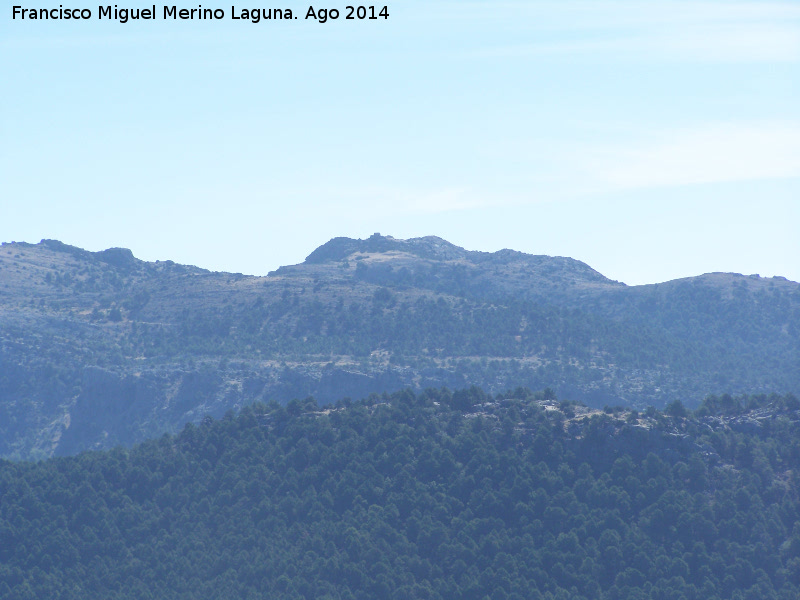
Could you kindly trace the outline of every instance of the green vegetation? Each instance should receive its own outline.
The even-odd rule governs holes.
[[[264,278],[212,272],[168,262],[147,263],[120,248],[94,253],[51,241],[0,246],[0,456],[22,459],[61,455],[134,443],[199,421],[206,413],[219,418],[230,408],[314,396],[321,404],[407,388],[478,386],[494,394],[519,385],[534,389],[553,388],[559,395],[595,406],[623,404],[642,410],[679,400],[692,409],[710,392],[800,394],[800,284],[781,279],[716,273],[657,285],[629,287],[607,279],[580,261],[558,257],[533,256],[507,250],[493,253],[470,252],[437,238],[401,240],[375,235],[367,240],[336,239],[315,250],[303,264],[281,268]]]
[[[579,404],[558,401],[551,389],[534,395],[524,389],[493,396],[472,388],[458,391],[398,392],[320,409],[313,400],[248,407],[217,420],[210,419],[132,448],[88,453],[36,463],[0,463],[0,597],[7,599],[215,599],[219,598],[364,599],[559,599],[793,600],[800,596],[800,403],[792,396],[708,397],[694,413],[675,401],[665,414],[651,408],[641,414],[614,406],[595,412]]]

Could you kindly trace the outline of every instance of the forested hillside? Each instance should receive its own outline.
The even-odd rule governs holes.
[[[664,411],[595,410],[555,399],[550,389],[536,395],[524,390],[492,396],[474,388],[458,391],[402,392],[320,408],[310,399],[283,406],[258,404],[184,429],[134,447],[28,463],[0,462],[0,597],[8,600],[175,599],[198,600],[223,598],[508,600],[579,599],[794,600],[800,596],[800,402],[792,396],[708,397],[694,413],[675,401]]]
[[[800,393],[800,285],[784,279],[717,273],[649,286],[628,286],[608,279],[580,261],[561,257],[534,256],[508,250],[492,253],[468,251],[435,237],[401,240],[377,234],[363,241],[337,237],[311,253],[305,262],[259,277],[211,272],[170,262],[144,262],[123,248],[91,253],[50,239],[37,244],[11,243],[0,247],[0,456],[24,458],[71,454],[87,448],[109,448],[180,430],[184,424],[255,402],[287,401],[312,395],[322,403],[408,388],[481,386],[493,394],[520,385],[536,389],[550,387],[563,397],[597,406],[623,404],[642,409],[678,400],[693,408],[709,393]]]

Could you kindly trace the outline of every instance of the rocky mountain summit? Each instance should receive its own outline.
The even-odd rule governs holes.
[[[553,388],[560,396],[593,405],[662,406],[676,398],[693,407],[709,393],[799,393],[800,382],[800,284],[783,279],[718,273],[646,286],[628,286],[604,277],[586,264],[570,258],[527,255],[510,249],[492,253],[469,251],[434,236],[404,240],[376,234],[365,240],[335,238],[313,251],[302,264],[283,267],[262,277],[213,272],[168,261],[145,262],[120,247],[93,253],[49,239],[36,244],[7,243],[0,247],[0,455],[21,458],[73,453],[85,449],[126,445],[251,402],[314,397],[321,403],[405,388],[480,386],[493,393],[524,385],[533,389]]]

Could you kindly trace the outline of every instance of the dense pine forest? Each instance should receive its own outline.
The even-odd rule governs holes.
[[[557,399],[550,389],[535,394],[523,389],[492,396],[475,387],[454,392],[442,389],[381,395],[319,407],[313,399],[251,406],[136,446],[36,462],[0,462],[0,597],[6,599],[225,599],[229,598],[350,599],[513,599],[794,600],[800,596],[800,403],[794,396],[710,396],[693,412],[676,400],[663,410],[594,409]]]

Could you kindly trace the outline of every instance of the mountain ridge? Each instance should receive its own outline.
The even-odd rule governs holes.
[[[557,262],[564,261],[596,274],[602,279],[613,284],[633,288],[642,288],[713,277],[728,278],[744,278],[768,284],[772,283],[800,285],[800,282],[778,275],[767,277],[756,274],[746,274],[729,271],[716,271],[684,276],[658,282],[639,284],[629,284],[606,277],[583,261],[569,257],[561,256],[531,254],[507,248],[492,252],[467,250],[437,236],[424,236],[405,240],[377,233],[365,239],[343,237],[336,237],[319,246],[308,255],[302,263],[282,266],[263,275],[244,275],[240,272],[216,271],[195,265],[180,263],[170,260],[145,261],[136,257],[130,249],[122,247],[111,247],[97,251],[91,251],[53,239],[43,238],[39,243],[21,242],[2,242],[1,247],[27,249],[44,247],[54,251],[79,257],[93,258],[118,267],[123,264],[172,265],[205,273],[213,273],[244,277],[259,278],[277,274],[283,270],[306,264],[317,264],[345,259],[351,254],[359,252],[369,253],[367,242],[376,237],[385,240],[413,246],[413,242],[430,241],[443,244],[453,249],[457,258],[468,257],[482,257],[486,260],[508,256]],[[349,251],[345,254],[340,254],[339,245]],[[444,254],[436,258],[444,259],[453,258]],[[427,258],[433,258],[420,251],[419,256]],[[404,246],[397,245],[390,249],[400,249]],[[378,250],[371,253],[381,253],[389,250]]]
[[[434,236],[405,240],[376,235],[363,241],[337,237],[315,249],[303,263],[280,268],[263,277],[213,271],[169,261],[143,262],[125,248],[91,252],[53,240],[0,246],[0,456],[43,456],[130,443],[182,427],[183,423],[259,400],[286,401],[313,395],[321,402],[409,388],[481,386],[494,393],[522,385],[537,389],[552,387],[562,396],[596,405],[663,406],[675,398],[694,406],[708,393],[799,393],[800,352],[800,284],[783,279],[720,273],[632,287],[608,279],[584,263],[563,257],[545,257],[504,250],[492,253],[468,251]]]

